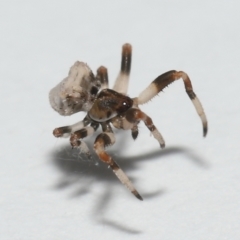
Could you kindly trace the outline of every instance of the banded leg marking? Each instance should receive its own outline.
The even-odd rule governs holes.
[[[143,104],[147,102],[155,96],[167,86],[173,82],[177,80],[182,79],[184,83],[185,89],[195,108],[202,122],[203,128],[203,136],[205,137],[207,133],[208,128],[207,119],[203,109],[202,105],[193,90],[191,82],[188,76],[185,72],[172,70],[165,73],[159,76],[141,93],[140,94],[137,100],[138,104]]]
[[[126,116],[127,121],[128,121],[131,123],[135,123],[141,121],[143,121],[156,140],[159,142],[161,148],[164,148],[165,146],[165,142],[161,134],[155,126],[150,117],[139,109],[136,109],[132,108],[127,111]]]
[[[72,134],[70,138],[70,143],[73,148],[78,148],[80,151],[81,152],[85,154],[90,158],[92,157],[88,147],[85,142],[80,140],[86,137],[91,135],[97,130],[98,126],[97,124],[95,125],[90,124],[92,125],[90,126],[88,126],[77,131]]]
[[[114,135],[112,132],[105,132],[98,135],[98,136],[95,141],[94,145],[94,149],[96,153],[100,159],[101,160],[106,163],[110,166],[117,177],[121,182],[123,184],[140,200],[144,200],[142,198],[135,188],[130,180],[120,167],[117,164],[110,155],[107,154],[104,147],[114,144],[115,140]]]
[[[113,89],[114,90],[120,93],[125,94],[127,93],[128,88],[129,78],[131,67],[132,50],[132,46],[129,44],[127,43],[123,45],[122,50],[122,54],[121,67],[120,72],[115,82]]]
[[[106,68],[103,66],[99,67],[97,70],[97,74],[96,78],[100,80],[101,84],[101,89],[105,89],[108,88],[108,75],[107,68]]]
[[[86,116],[83,120],[72,125],[68,126],[60,127],[53,130],[53,135],[56,137],[69,137],[71,134],[72,133],[81,129],[86,126],[90,123],[90,119]]]

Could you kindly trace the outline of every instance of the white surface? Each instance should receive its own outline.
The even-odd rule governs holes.
[[[240,239],[240,128],[239,65],[240,67],[239,1],[56,1],[6,1],[1,3],[0,14],[0,54],[1,112],[0,213],[0,239],[58,239],[164,239],[179,240],[194,239],[235,240]],[[203,105],[209,121],[209,133],[205,140],[202,136],[201,123],[180,81],[173,84],[142,109],[150,115],[166,140],[166,150],[160,150],[157,143],[142,124],[139,137],[134,143],[129,132],[116,133],[118,143],[109,151],[130,177],[144,198],[143,202],[137,200],[120,184],[111,171],[103,164],[96,166],[76,157],[69,145],[67,139],[55,139],[51,133],[54,128],[79,121],[84,115],[80,114],[70,117],[62,117],[52,110],[48,101],[48,91],[66,76],[70,67],[76,60],[85,61],[94,71],[101,65],[107,66],[112,87],[119,70],[121,45],[129,41],[133,46],[133,60],[129,92],[130,96],[136,96],[158,75],[172,69],[183,70],[189,74],[195,91]],[[95,138],[91,138],[86,142],[91,146]]]

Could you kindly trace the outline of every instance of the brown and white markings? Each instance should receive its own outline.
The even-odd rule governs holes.
[[[202,122],[203,128],[203,136],[205,137],[207,133],[207,120],[202,105],[193,90],[191,82],[186,72],[171,70],[157,77],[145,90],[140,93],[138,97],[131,98],[126,95],[127,93],[129,78],[131,68],[132,48],[130,44],[124,44],[122,48],[122,56],[120,72],[115,82],[113,89],[108,89],[108,76],[107,69],[101,65],[98,69],[95,77],[90,68],[85,63],[77,61],[70,69],[68,76],[54,88],[50,92],[49,97],[51,106],[61,115],[70,115],[82,111],[88,112],[83,120],[72,125],[57,128],[53,131],[54,137],[70,137],[70,142],[73,148],[77,148],[91,158],[89,149],[82,139],[93,134],[101,124],[102,132],[97,137],[94,144],[94,149],[100,160],[109,165],[118,178],[138,199],[142,200],[141,196],[135,188],[127,176],[110,155],[105,150],[106,147],[115,144],[115,138],[112,130],[112,126],[119,129],[127,130],[131,130],[132,138],[136,139],[138,135],[138,125],[142,120],[146,126],[158,142],[161,148],[165,148],[165,141],[149,116],[140,110],[139,105],[146,103],[150,100],[171,83],[177,80],[182,79],[184,83],[185,89],[197,112]]]

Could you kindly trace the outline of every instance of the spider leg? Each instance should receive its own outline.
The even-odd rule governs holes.
[[[65,126],[57,128],[56,127],[53,131],[53,135],[56,137],[69,137],[71,134],[72,133],[77,131],[88,125],[90,122],[90,120],[88,116],[86,116],[83,120],[78,122],[74,124],[69,126]]]
[[[106,163],[110,166],[117,177],[121,182],[123,184],[135,195],[138,199],[143,200],[142,198],[135,188],[130,180],[127,176],[123,171],[113,159],[111,156],[106,153],[105,148],[106,147],[114,144],[115,142],[115,140],[113,132],[106,130],[106,131],[98,135],[95,141],[94,145],[94,149],[100,160]],[[108,128],[110,131],[110,126],[109,124]]]
[[[91,158],[91,154],[88,147],[84,141],[80,141],[80,139],[82,139],[93,134],[97,129],[99,125],[98,123],[92,123],[91,126],[88,126],[81,129],[72,133],[70,138],[70,142],[73,148],[77,148],[81,150],[80,151],[88,156],[88,158]]]
[[[113,89],[114,90],[120,93],[125,94],[127,93],[128,87],[129,78],[131,67],[132,50],[132,46],[129,44],[127,43],[123,45],[122,50],[122,54],[121,67],[120,72],[115,82]]]
[[[144,91],[140,93],[139,97],[137,99],[137,103],[139,104],[143,104],[147,102],[155,96],[162,90],[171,83],[182,78],[183,81],[185,86],[185,89],[195,108],[197,112],[201,119],[203,127],[203,134],[204,138],[206,136],[208,127],[207,126],[207,120],[202,106],[199,100],[193,90],[191,82],[188,76],[185,72],[172,70],[165,73],[157,77]]]
[[[139,109],[137,108],[132,108],[128,110],[126,114],[126,119],[128,122],[137,124],[139,121],[143,121],[154,137],[159,143],[161,148],[164,148],[165,146],[165,142],[161,134],[155,126],[150,117]],[[133,127],[132,129],[132,133],[133,135],[135,129]]]
[[[108,75],[107,68],[106,68],[103,66],[102,66],[97,69],[97,73],[96,77],[99,81],[100,79],[101,85],[101,89],[105,89],[108,88]]]

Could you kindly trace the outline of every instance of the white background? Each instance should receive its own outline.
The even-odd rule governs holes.
[[[24,239],[139,239],[213,239],[219,240],[228,239],[235,240],[240,239],[240,109],[240,79],[239,75],[240,59],[240,32],[239,1],[124,1],[28,1],[2,1],[0,9],[0,109],[1,142],[0,161],[0,239],[11,240]],[[202,137],[201,123],[184,89],[182,81],[175,82],[141,109],[150,115],[166,140],[166,150],[160,150],[158,144],[142,123],[139,136],[135,142],[131,139],[130,132],[116,132],[117,144],[108,150],[132,180],[144,199],[143,203],[132,196],[125,187],[120,184],[110,169],[102,163],[96,166],[72,150],[67,139],[55,139],[51,131],[56,127],[71,124],[82,119],[84,114],[80,113],[70,117],[62,117],[52,110],[48,101],[48,91],[67,75],[70,67],[76,60],[86,61],[94,72],[101,64],[108,68],[111,87],[120,68],[121,45],[126,42],[133,44],[133,59],[129,95],[135,97],[158,75],[172,69],[183,70],[189,74],[195,91],[203,105],[209,122],[209,133],[206,139]],[[95,135],[87,140],[88,145],[92,146]]]

